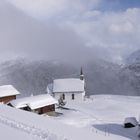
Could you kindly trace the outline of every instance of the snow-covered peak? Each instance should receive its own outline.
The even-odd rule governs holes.
[[[140,50],[138,50],[134,52],[127,58],[127,61],[126,59],[127,64],[133,64],[140,63]]]

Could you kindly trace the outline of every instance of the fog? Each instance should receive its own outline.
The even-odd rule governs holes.
[[[75,1],[65,0],[67,1],[61,0],[59,3],[54,0],[50,1],[50,0],[33,1],[31,0],[15,0],[11,1],[1,0],[0,5],[0,20],[1,18],[0,27],[0,60],[2,61],[16,58],[20,57],[35,60],[43,59],[48,60],[65,61],[69,61],[73,63],[79,63],[84,62],[95,59],[101,59],[114,62],[115,63],[123,63],[125,58],[130,54],[135,51],[139,49],[140,41],[138,37],[140,34],[140,29],[139,25],[140,21],[139,18],[138,19],[140,10],[136,4],[131,7],[129,6],[127,1],[122,3],[125,6],[120,6],[119,0],[114,3],[111,1],[112,7],[117,3],[117,8],[121,10],[112,11],[109,7],[107,12],[107,5],[99,0],[90,0],[86,1],[82,0],[81,1],[77,0]]]
[[[40,22],[33,18],[26,15],[20,11],[16,9],[12,5],[3,3],[5,4],[1,4],[0,12],[0,16],[1,20],[0,25],[1,30],[0,35],[0,47],[1,51],[0,52],[0,56],[1,60],[5,60],[21,57],[28,59],[39,60],[37,59],[54,60],[58,60],[62,61],[66,60],[68,61],[70,60],[74,62],[75,58],[77,61],[82,60],[83,60],[85,56],[87,60],[88,57],[90,52],[86,49],[84,47],[83,42],[81,38],[77,36],[75,32],[70,30],[61,30],[55,26],[53,25],[45,25],[44,23]],[[84,55],[84,57],[77,57],[77,56],[81,56]]]

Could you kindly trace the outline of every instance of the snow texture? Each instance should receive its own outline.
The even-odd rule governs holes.
[[[14,100],[10,102],[12,105],[13,106],[16,108],[20,108],[28,106],[32,109],[36,109],[42,107],[54,104],[56,104],[59,102],[50,95],[48,94],[42,94],[44,95],[33,96],[22,98]]]
[[[137,136],[138,130],[139,132],[138,126],[134,127],[135,128],[126,129],[123,127],[124,119],[130,116],[139,117],[139,113],[138,108],[140,108],[140,104],[139,103],[140,97],[121,96],[101,95],[99,96],[93,96],[90,98],[80,102],[74,102],[72,101],[67,103],[64,109],[60,108],[57,108],[56,111],[59,115],[56,117],[50,117],[46,115],[38,115],[34,113],[29,112],[17,109],[1,104],[0,107],[0,126],[1,138],[5,140],[13,139],[28,140],[83,140],[87,139],[88,140],[94,140],[92,139],[99,140],[140,140]]]
[[[53,87],[53,93],[58,93],[63,92],[67,93],[68,92],[84,92],[84,81],[83,81],[79,79],[73,78],[69,78],[71,79],[58,79],[54,80]]]
[[[4,86],[0,86],[0,97],[5,97],[15,95],[19,95],[20,93],[11,85],[2,85]]]

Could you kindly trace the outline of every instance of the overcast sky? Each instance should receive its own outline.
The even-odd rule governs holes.
[[[12,59],[18,57],[22,57],[30,59],[43,59],[48,60],[52,59],[61,61],[62,60],[82,61],[92,59],[99,58],[115,62],[116,63],[123,63],[124,59],[131,53],[139,49],[140,49],[140,38],[139,40],[140,32],[140,20],[139,16],[140,12],[140,0],[1,0],[0,4],[0,59],[3,60]]]

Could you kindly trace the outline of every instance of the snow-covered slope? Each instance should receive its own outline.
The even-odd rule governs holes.
[[[137,140],[136,131],[137,133],[137,128],[133,128],[127,129],[123,128],[123,122],[126,117],[130,117],[134,116],[138,119],[139,115],[139,111],[140,105],[139,103],[140,97],[134,97],[102,95],[97,95],[99,96],[94,96],[90,99],[88,99],[84,102],[68,102],[65,109],[57,109],[58,117],[41,116],[28,112],[12,108],[5,105],[0,105],[0,129],[1,135],[4,140],[14,139],[41,140],[86,140],[84,139],[91,140],[95,139],[98,140]]]
[[[134,52],[126,59],[126,65],[125,70],[129,71],[127,70],[129,70],[133,76],[133,80],[131,80],[131,82],[133,86],[137,92],[138,93],[140,93],[140,83],[139,85],[140,81],[140,50],[138,50]]]

